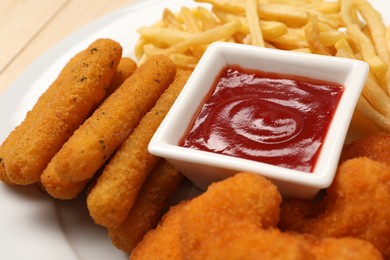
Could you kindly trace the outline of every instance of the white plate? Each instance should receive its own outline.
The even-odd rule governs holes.
[[[128,256],[114,247],[108,237],[105,229],[94,224],[88,214],[85,203],[85,196],[80,196],[77,200],[63,202],[54,200],[45,195],[35,187],[10,187],[0,183],[0,259],[37,259],[41,260],[64,259],[68,260],[85,259],[128,259]],[[121,43],[124,48],[124,55],[133,57],[133,49],[138,36],[135,30],[144,25],[149,25],[161,18],[162,12],[165,7],[175,11],[184,5],[189,7],[197,5],[191,0],[144,0],[116,11],[83,28],[58,44],[30,65],[0,97],[0,143],[4,140],[11,130],[24,118],[25,114],[33,105],[39,96],[56,77],[66,62],[77,52],[83,49],[91,42],[100,37],[106,37],[114,39]],[[390,2],[379,0],[370,1],[381,12],[387,23],[390,19]],[[184,189],[184,193],[193,191]],[[193,186],[186,185],[189,189]]]

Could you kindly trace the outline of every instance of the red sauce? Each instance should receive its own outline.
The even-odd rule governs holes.
[[[205,100],[194,117],[179,145],[190,148],[243,158],[303,171],[312,172],[332,118],[343,92],[344,87],[339,84],[294,76],[244,69],[238,66],[228,66],[221,71]]]

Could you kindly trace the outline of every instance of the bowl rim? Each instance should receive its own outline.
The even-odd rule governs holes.
[[[271,179],[294,183],[317,188],[327,188],[333,180],[341,152],[342,146],[345,140],[351,118],[368,74],[369,65],[363,61],[323,55],[295,52],[265,48],[235,43],[215,42],[208,47],[173,105],[153,136],[149,144],[148,149],[151,154],[173,160],[185,161],[192,163],[209,165],[215,167],[239,171],[244,170],[260,174]],[[275,62],[282,58],[294,63],[309,66],[315,62],[316,66],[345,66],[349,68],[349,81],[343,84],[345,88],[323,142],[319,156],[313,171],[309,173],[241,158],[211,152],[196,150],[179,146],[177,142],[173,144],[166,139],[173,128],[169,123],[180,115],[180,110],[184,103],[190,101],[186,96],[194,93],[194,87],[214,64],[215,60],[220,54],[227,55],[234,55],[234,53],[253,54],[253,58],[258,58],[263,55]],[[347,119],[342,124],[338,121]],[[351,83],[357,86],[350,87]],[[206,88],[211,89],[211,85]],[[323,159],[324,155],[328,157]],[[201,101],[197,106],[201,105]],[[225,59],[225,64],[228,65]]]

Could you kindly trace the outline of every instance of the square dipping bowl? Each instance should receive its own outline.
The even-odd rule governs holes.
[[[329,187],[333,180],[336,172],[340,155],[354,110],[362,89],[365,83],[369,68],[368,64],[362,61],[356,60],[264,48],[240,44],[219,42],[211,44],[202,57],[180,94],[151,140],[148,149],[151,154],[164,158],[196,185],[202,189],[206,189],[211,183],[222,180],[239,172],[249,172],[261,175],[272,181],[276,185],[283,196],[307,199],[313,198],[320,190]],[[245,69],[295,76],[336,83],[344,86],[344,90],[331,120],[314,167],[311,172],[297,170],[228,155],[188,148],[179,145],[203,103],[213,87],[222,69],[233,65],[237,65]]]

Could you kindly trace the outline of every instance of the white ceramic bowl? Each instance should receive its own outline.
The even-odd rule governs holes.
[[[283,196],[303,198],[312,198],[320,190],[329,186],[333,180],[337,167],[339,158],[353,112],[366,79],[369,68],[367,63],[361,61],[317,55],[283,51],[231,43],[215,43],[209,46],[175,103],[153,137],[149,145],[149,153],[165,158],[196,185],[204,190],[210,183],[224,179],[240,171],[252,172],[266,177],[276,184]],[[249,160],[225,155],[182,147],[178,145],[189,126],[190,122],[205,98],[222,68],[228,65],[238,65],[245,68],[277,73],[301,76],[338,83],[345,87],[344,92],[340,100],[324,141],[316,164],[312,173],[304,172]]]

